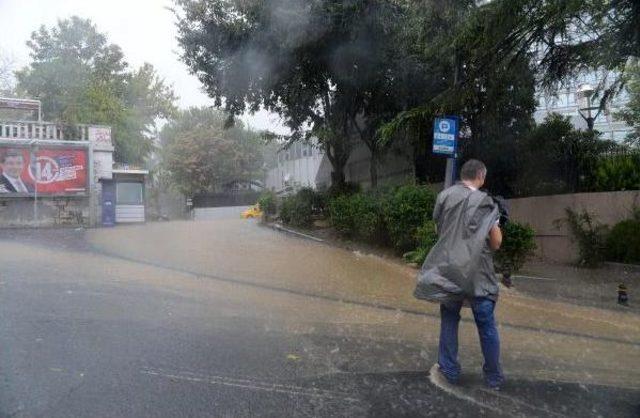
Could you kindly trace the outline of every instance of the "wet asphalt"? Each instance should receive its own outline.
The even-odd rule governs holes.
[[[151,263],[144,253],[116,253],[118,228],[103,236],[100,231],[68,230],[0,230],[0,417],[120,417],[201,416],[205,417],[284,416],[432,416],[443,417],[490,416],[619,416],[640,417],[640,392],[631,384],[597,384],[568,379],[533,378],[521,373],[513,377],[502,393],[484,391],[477,372],[478,357],[467,352],[469,370],[461,388],[466,400],[432,385],[427,372],[436,359],[437,323],[433,317],[418,317],[410,313],[345,302],[310,289],[283,292],[283,282],[274,283],[262,266],[250,278],[259,281],[259,287],[242,282],[252,265],[251,253],[246,255],[244,265],[235,269],[220,258],[201,271],[176,262],[168,256]],[[231,248],[244,231],[224,221],[236,213],[215,212],[218,231]],[[274,237],[270,245],[307,245],[288,237]],[[257,228],[253,242],[270,233],[253,224],[248,228]],[[626,344],[625,349],[637,354],[638,346]],[[180,238],[174,235],[172,245],[181,246]],[[523,356],[522,364],[535,361]],[[229,280],[215,280],[216,275]]]

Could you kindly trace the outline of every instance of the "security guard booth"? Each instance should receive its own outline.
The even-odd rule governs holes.
[[[115,224],[128,223],[141,223],[146,221],[145,188],[146,179],[149,173],[147,170],[123,168],[113,168],[113,186],[115,197]]]

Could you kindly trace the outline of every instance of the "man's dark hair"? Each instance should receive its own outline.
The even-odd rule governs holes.
[[[17,157],[24,158],[23,154],[20,150],[14,149],[7,149],[3,154],[2,152],[1,161],[3,163],[5,163],[7,158],[12,157]]]
[[[482,175],[486,175],[487,169],[484,163],[478,160],[472,159],[464,163],[461,169],[461,180],[474,180],[478,178]]]

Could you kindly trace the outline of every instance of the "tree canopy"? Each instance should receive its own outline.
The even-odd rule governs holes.
[[[629,96],[629,100],[625,107],[618,115],[620,117],[632,128],[632,130],[626,139],[628,143],[636,146],[640,146],[640,60],[636,60],[629,65],[627,88]]]
[[[241,122],[230,128],[225,128],[225,121],[229,116],[220,111],[208,108],[191,108],[180,112],[161,130],[160,135],[163,146],[163,164],[177,188],[187,196],[218,191],[231,182],[256,180],[262,177],[263,152],[260,134],[245,128]]]
[[[395,44],[404,17],[401,6],[385,0],[321,0],[229,1],[177,0],[180,33],[179,40],[184,50],[183,59],[200,79],[217,104],[233,115],[264,108],[279,113],[294,132],[293,139],[297,140],[308,134],[315,134],[333,166],[335,182],[344,182],[343,168],[348,159],[354,136],[359,136],[370,149],[375,159],[381,147],[375,137],[378,125],[402,109],[403,95],[397,95],[401,60],[396,57],[404,51]]]
[[[549,1],[517,0],[495,0],[480,6],[474,0],[413,0],[401,2],[386,0],[273,0],[176,0],[183,59],[200,79],[211,97],[232,116],[264,107],[281,115],[294,132],[293,141],[314,134],[333,165],[333,183],[344,182],[344,168],[357,138],[371,150],[371,180],[375,187],[376,165],[390,141],[406,136],[413,148],[417,181],[441,181],[443,159],[432,155],[430,147],[434,116],[452,114],[462,117],[462,158],[480,158],[490,166],[488,185],[499,194],[513,195],[521,171],[517,164],[518,140],[526,137],[534,126],[535,88],[555,88],[581,72],[596,69],[610,70],[610,77],[602,81],[598,95],[603,105],[624,87],[629,60],[638,56],[638,4],[630,0]]]
[[[49,28],[42,26],[32,34],[27,44],[30,49],[31,64],[16,73],[20,93],[42,100],[44,119],[71,125],[78,123],[104,124],[112,127],[115,146],[115,159],[121,162],[142,163],[152,150],[154,144],[151,137],[157,118],[166,118],[174,112],[176,96],[171,88],[157,75],[152,65],[146,64],[132,71],[118,45],[108,43],[106,35],[102,34],[91,21],[75,17],[58,21],[56,26]]]
[[[518,58],[535,52],[534,63],[539,74],[540,85],[552,90],[584,71],[603,69],[610,72],[610,77],[603,79],[599,87],[602,106],[621,90],[624,84],[627,64],[631,57],[640,57],[640,3],[635,0],[572,0],[568,1],[534,0],[495,0],[478,9],[456,38],[456,44],[469,46],[480,53],[474,56],[477,72],[496,62],[509,63]]]

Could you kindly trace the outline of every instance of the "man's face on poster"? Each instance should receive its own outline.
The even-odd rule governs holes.
[[[2,165],[3,173],[13,178],[18,178],[21,176],[24,166],[24,160],[22,155],[9,155],[5,157]]]

